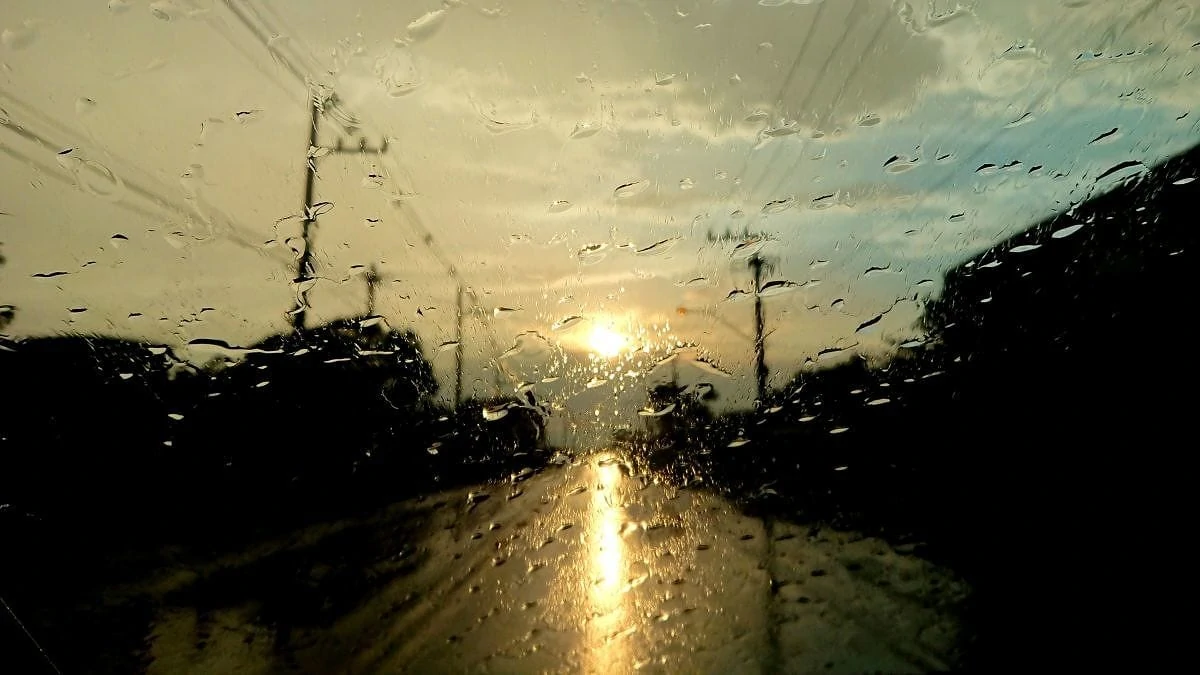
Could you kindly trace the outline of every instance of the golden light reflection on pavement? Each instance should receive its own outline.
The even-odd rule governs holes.
[[[621,476],[620,468],[614,459],[602,456],[592,467],[596,482],[592,495],[587,534],[590,564],[590,618],[587,632],[589,651],[587,662],[589,672],[620,672],[631,670],[628,646],[624,639],[626,618],[624,579],[625,575],[625,545],[621,535],[624,513],[618,493]]]

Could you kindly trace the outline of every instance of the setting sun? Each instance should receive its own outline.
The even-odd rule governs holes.
[[[629,341],[627,337],[605,326],[596,325],[589,337],[589,347],[595,354],[609,359],[619,354]]]

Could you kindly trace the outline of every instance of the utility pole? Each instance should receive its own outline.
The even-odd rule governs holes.
[[[369,267],[364,277],[367,285],[367,316],[374,316],[376,313],[376,298],[378,286],[381,280],[378,274],[377,267],[373,262]]]
[[[768,372],[765,362],[764,316],[761,293],[763,268],[766,264],[762,257],[756,253],[749,261],[749,265],[753,271],[754,277],[755,309],[755,339],[754,343],[755,357],[756,396],[759,402],[763,402],[766,391]]]
[[[305,183],[303,207],[302,235],[304,247],[297,262],[295,283],[301,284],[312,279],[315,272],[312,261],[313,241],[318,214],[314,209],[315,182],[317,173],[317,161],[321,154],[362,154],[372,153],[381,154],[388,150],[386,138],[376,147],[367,146],[365,139],[361,139],[358,145],[351,148],[345,147],[340,138],[333,148],[322,148],[318,145],[320,117],[324,101],[319,101],[315,95],[309,95],[310,113],[310,126],[306,151]],[[304,328],[308,305],[307,298],[308,290],[302,290],[297,298],[297,305],[293,311],[293,328],[298,331]],[[370,299],[373,314],[374,294],[373,285]],[[328,153],[315,152],[322,149]]]
[[[463,338],[464,304],[464,288],[460,281],[457,286],[456,340],[455,351],[456,358],[455,367],[455,388],[454,405],[456,410],[462,399],[463,383],[464,348]]]

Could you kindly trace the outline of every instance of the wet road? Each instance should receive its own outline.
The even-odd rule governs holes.
[[[959,650],[959,611],[969,589],[951,574],[879,540],[745,516],[724,500],[696,489],[673,489],[632,471],[612,455],[600,454],[534,475],[398,504],[369,519],[324,525],[198,566],[179,567],[130,592],[157,596],[149,639],[149,672],[500,672],[925,672],[954,666]],[[260,597],[279,575],[299,575],[303,583],[286,587],[284,605],[299,596],[318,597],[316,612],[274,610]],[[338,592],[321,594],[350,572],[356,580],[357,599],[345,603]],[[362,537],[375,538],[371,556],[347,555]],[[273,571],[238,578],[238,570],[261,567],[271,558],[292,561],[265,567]],[[320,550],[318,557],[288,558],[289,550]],[[248,589],[237,594],[221,589],[232,580]]]

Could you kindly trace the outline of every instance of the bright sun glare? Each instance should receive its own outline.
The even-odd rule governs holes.
[[[628,338],[608,327],[596,325],[589,338],[589,348],[598,355],[609,359],[619,354],[628,342]]]

